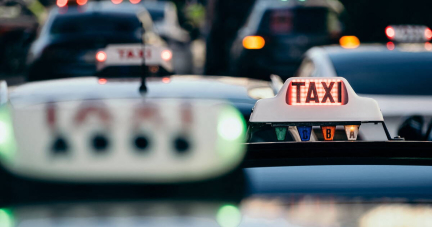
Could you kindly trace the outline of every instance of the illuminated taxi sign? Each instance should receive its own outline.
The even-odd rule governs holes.
[[[148,66],[159,66],[170,72],[173,70],[172,61],[172,51],[165,47],[152,45],[132,44],[110,44],[105,48],[99,50],[95,56],[97,62],[96,66],[98,71],[101,71],[106,68],[116,66],[141,66],[143,63]],[[105,55],[101,55],[102,52]]]
[[[17,175],[35,179],[69,182],[110,182],[165,183],[192,182],[219,177],[235,169],[244,158],[245,124],[241,113],[230,104],[220,100],[156,99],[146,98],[128,99],[120,98],[118,99],[58,101],[44,102],[33,105],[0,105],[0,163],[9,171]]]
[[[432,38],[432,33],[431,29],[426,26],[418,25],[391,25],[387,27],[386,26],[385,33],[387,37],[387,38],[393,41],[400,42],[426,42],[431,40]]]
[[[286,103],[289,105],[344,105],[348,102],[348,98],[346,92],[343,81],[340,79],[295,79],[290,82],[286,96]]]
[[[370,98],[359,97],[354,91],[346,79],[339,77],[325,78],[307,77],[301,78],[292,78],[288,79],[275,97],[258,100],[250,117],[250,122],[254,123],[263,122],[318,122],[365,121],[383,121],[383,117],[377,102]]]
[[[275,130],[277,141],[284,141],[287,133],[290,132],[296,141],[304,141],[317,140],[316,133],[312,127],[320,127],[322,135],[324,140],[333,140],[338,126],[344,126],[347,140],[356,140],[362,123],[381,123],[389,141],[391,138],[384,122],[383,117],[377,102],[371,98],[359,97],[354,91],[346,79],[339,77],[329,78],[304,77],[300,78],[291,78],[286,81],[275,97],[258,100],[255,105],[249,121],[248,139],[253,138],[254,133],[271,127]]]

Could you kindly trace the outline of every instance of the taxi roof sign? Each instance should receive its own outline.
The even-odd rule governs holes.
[[[250,118],[250,123],[291,123],[322,122],[384,122],[383,117],[377,102],[370,98],[361,97],[356,94],[346,79],[341,77],[333,77],[331,78],[304,77],[300,78],[292,78],[288,79],[275,97],[258,100],[254,108]]]
[[[431,40],[432,38],[432,32],[430,28],[426,26],[422,25],[391,25],[386,27],[385,32],[386,35],[389,40],[404,43],[410,43],[427,42]]]

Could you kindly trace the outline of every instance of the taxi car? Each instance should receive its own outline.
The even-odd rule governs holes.
[[[162,46],[139,44],[109,44],[106,48],[100,49],[95,53],[97,75],[120,77],[133,76],[140,76],[144,74],[151,76],[162,76],[174,74],[172,61],[173,53],[169,48]]]
[[[399,41],[392,39],[386,44],[358,44],[347,48],[343,46],[331,46],[315,47],[309,50],[305,55],[302,63],[296,74],[299,77],[331,77],[338,76],[346,78],[357,92],[362,95],[373,98],[378,101],[391,134],[396,135],[398,130],[398,126],[402,123],[402,118],[411,115],[421,115],[428,119],[432,116],[431,99],[432,94],[428,85],[431,81],[429,73],[432,69],[432,47],[430,42],[432,35],[426,37],[425,35],[430,29],[426,27],[420,27],[420,40],[405,40]],[[370,134],[364,135],[365,139],[372,139],[381,135]]]
[[[101,1],[99,2],[89,2],[83,5],[60,5],[63,7],[54,7],[51,11],[36,40],[31,45],[27,59],[28,70],[27,71],[27,81],[33,81],[69,77],[86,76],[90,76],[97,72],[95,55],[97,54],[98,49],[104,48],[111,44],[143,44],[166,47],[166,43],[153,31],[153,23],[149,14],[144,7],[126,2],[123,4],[117,5],[107,1]],[[66,1],[67,4],[71,4],[75,1]]]
[[[257,101],[250,119],[248,152],[243,165],[249,183],[248,195],[239,206],[243,216],[239,226],[252,226],[256,225],[271,226],[395,226],[403,225],[418,226],[430,225],[432,211],[429,207],[432,186],[430,174],[431,168],[430,155],[427,150],[431,148],[432,142],[410,142],[388,136],[387,141],[356,141],[363,127],[368,124],[383,124],[382,131],[386,131],[383,116],[377,101],[371,98],[362,97],[357,95],[347,79],[340,77],[302,77],[288,79],[275,97]],[[253,141],[254,134],[268,126],[277,137],[278,141]],[[335,141],[336,127],[341,127],[347,136],[340,141]],[[316,139],[320,133],[322,139]],[[313,127],[319,128],[314,132]]]
[[[310,48],[314,46],[336,43],[342,30],[339,14],[343,11],[343,7],[339,2],[335,1],[307,0],[309,1],[269,1],[263,0],[256,2],[245,24],[238,32],[237,36],[233,42],[230,54],[230,74],[236,76],[245,76],[254,78],[265,79],[271,74],[277,74],[285,79],[292,75],[300,64],[302,55]]]
[[[188,103],[193,119],[189,126],[182,125],[189,117],[183,118],[181,103],[188,100],[161,100],[145,99],[144,106],[158,107],[160,117],[168,117],[167,124],[159,125],[167,130],[157,130],[161,139],[170,137],[170,130],[193,128],[195,137],[205,150],[198,149],[195,154],[203,154],[202,159],[195,159],[190,163],[181,158],[169,159],[169,152],[163,148],[152,154],[166,154],[165,159],[152,159],[153,163],[148,166],[142,164],[155,156],[139,156],[128,162],[131,168],[123,164],[127,157],[98,159],[85,156],[85,143],[79,143],[81,148],[74,152],[83,155],[80,159],[73,156],[68,161],[50,160],[42,170],[54,168],[64,171],[41,174],[35,166],[47,156],[35,157],[32,161],[23,158],[33,152],[43,152],[47,147],[37,145],[48,141],[43,135],[55,127],[44,127],[39,123],[51,119],[67,119],[74,101],[56,100],[58,115],[53,115],[39,107],[48,104],[37,99],[10,97],[10,101],[15,103],[11,110],[14,114],[24,112],[14,118],[28,118],[40,124],[22,125],[18,136],[25,131],[40,131],[41,140],[31,140],[24,137],[16,138],[20,144],[32,144],[17,149],[16,165],[7,165],[14,175],[25,175],[35,179],[22,190],[30,195],[41,192],[36,199],[23,193],[17,193],[0,211],[0,219],[8,226],[74,226],[79,225],[96,226],[101,225],[140,226],[144,225],[161,226],[322,226],[359,226],[363,227],[408,225],[417,227],[430,225],[431,216],[430,201],[432,195],[430,150],[432,143],[394,140],[369,142],[359,141],[316,141],[311,131],[309,140],[303,136],[306,128],[314,126],[320,127],[321,133],[333,135],[335,126],[343,126],[348,129],[348,139],[368,123],[385,125],[377,102],[373,99],[358,96],[345,78],[337,77],[317,79],[308,77],[288,79],[275,97],[259,100],[250,119],[249,131],[264,124],[274,128],[273,133],[284,131],[276,128],[291,128],[299,134],[295,142],[282,139],[275,143],[246,143],[246,152],[238,147],[227,153],[241,154],[228,157],[220,162],[213,160],[216,138],[209,134],[232,139],[224,148],[236,146],[245,139],[238,112],[234,118],[220,118],[228,104],[206,100]],[[189,177],[196,177],[193,173],[212,169],[232,160],[221,176],[236,168],[243,157],[242,169],[215,181],[207,181],[212,175],[207,175],[191,185]],[[83,179],[99,181],[104,176],[103,181],[120,182],[136,181],[130,188],[110,185],[79,184]],[[129,121],[122,117],[128,109],[131,100],[122,98],[123,105],[120,112],[112,112],[120,121],[112,121],[117,127]],[[64,170],[64,167],[88,169],[87,175],[80,176]],[[53,178],[67,184],[53,184],[42,181],[47,187],[38,187],[37,181]],[[68,130],[67,124],[61,124],[60,128],[74,135],[82,135],[80,129]],[[101,99],[109,110],[117,100],[105,97]],[[153,120],[140,122],[156,131],[158,124]],[[178,168],[179,173],[174,173],[172,168],[163,165],[163,161],[169,161]],[[127,146],[120,152],[113,151],[110,155],[132,154]],[[120,165],[115,171],[102,165],[108,162],[112,165]],[[151,171],[138,174],[126,170],[135,169]],[[98,122],[88,118],[89,129]],[[203,119],[198,118],[199,112],[209,114]],[[219,126],[218,120],[228,119]],[[108,171],[110,175],[103,175],[101,170]],[[74,162],[79,162],[79,166],[73,167]],[[153,185],[154,181],[165,183]],[[196,165],[203,159],[203,165]],[[180,181],[174,184],[172,180]]]

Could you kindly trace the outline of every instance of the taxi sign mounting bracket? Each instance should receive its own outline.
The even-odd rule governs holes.
[[[363,121],[365,122],[357,121],[345,121],[341,122],[280,122],[270,123],[272,122],[266,123],[251,123],[249,127],[248,126],[247,137],[248,142],[252,137],[253,134],[258,131],[263,127],[267,125],[269,125],[274,128],[275,127],[280,127],[301,126],[334,126],[355,125],[361,125],[361,123],[366,123],[381,124],[388,140],[404,140],[403,138],[397,137],[392,138],[388,130],[384,121]]]

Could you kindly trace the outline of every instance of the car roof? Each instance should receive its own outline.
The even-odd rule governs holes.
[[[353,55],[361,53],[382,53],[390,55],[394,55],[394,53],[404,54],[415,53],[428,53],[432,54],[432,52],[425,49],[425,45],[421,43],[421,44],[414,43],[406,44],[402,44],[396,45],[394,50],[389,50],[385,44],[375,43],[377,44],[362,44],[358,47],[354,49],[346,49],[338,45],[333,45],[318,47],[311,49],[318,49],[323,50],[329,55]]]
[[[285,193],[318,194],[336,194],[348,196],[377,197],[385,196],[388,197],[409,196],[407,197],[426,196],[430,198],[429,192],[432,188],[431,179],[432,168],[428,166],[377,165],[330,165],[326,166],[289,166],[245,168],[246,175],[249,180],[251,194],[276,194]]]
[[[238,78],[218,76],[183,76],[172,76],[168,83],[164,83],[162,78],[147,78],[146,81],[147,92],[143,93],[138,92],[141,85],[141,78],[121,79],[108,79],[106,84],[99,84],[97,77],[72,78],[28,83],[18,86],[9,88],[9,94],[11,105],[29,105],[53,101],[59,102],[77,100],[102,99],[143,98],[141,97],[154,98],[197,98],[226,99],[232,102],[237,102],[250,104],[254,104],[257,100],[248,95],[249,91],[254,88],[266,88],[270,89],[270,83],[266,81],[244,78]]]
[[[290,1],[270,0],[261,0],[257,1],[257,6],[269,9],[291,8],[298,7],[325,7],[330,8],[337,12],[341,12],[343,9],[343,7],[339,2],[330,0],[319,0],[297,1]]]

